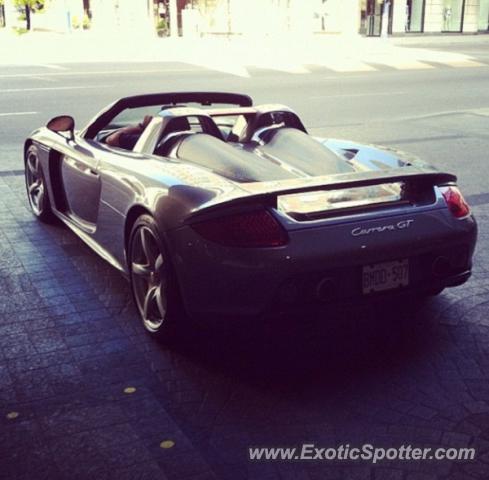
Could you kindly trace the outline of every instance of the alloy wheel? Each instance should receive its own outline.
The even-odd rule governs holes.
[[[151,229],[145,226],[141,226],[136,232],[132,241],[131,258],[131,271],[135,298],[137,305],[145,326],[150,332],[157,332],[165,320],[167,311],[167,276],[165,270],[164,259],[155,236]]]
[[[35,214],[39,216],[43,213],[44,207],[45,186],[44,181],[39,163],[39,159],[35,152],[30,151],[28,154],[26,162],[26,180],[28,193],[31,206]]]

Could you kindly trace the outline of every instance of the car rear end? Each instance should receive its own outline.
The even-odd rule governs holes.
[[[354,303],[406,291],[428,293],[464,283],[470,276],[477,233],[476,223],[452,176],[443,174],[419,173],[400,169],[391,174],[350,176],[344,181],[340,179],[321,186],[311,186],[248,196],[246,200],[223,204],[190,218],[186,225],[172,232],[176,268],[185,304],[189,313],[256,314],[269,311],[278,312],[342,302]]]

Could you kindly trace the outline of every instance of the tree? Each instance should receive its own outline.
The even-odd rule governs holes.
[[[26,23],[26,29],[29,30],[31,29],[31,14],[43,8],[46,0],[14,0],[14,6],[18,9],[24,14]]]

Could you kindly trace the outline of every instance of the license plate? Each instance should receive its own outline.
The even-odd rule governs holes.
[[[365,266],[363,267],[362,278],[362,283],[363,293],[366,294],[397,288],[403,286],[407,286],[409,283],[409,262],[407,258],[399,261],[388,262]]]

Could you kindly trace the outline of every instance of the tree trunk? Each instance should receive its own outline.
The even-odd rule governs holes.
[[[170,27],[170,33],[172,37],[178,37],[179,35],[178,20],[178,9],[177,0],[170,0],[169,5]]]
[[[27,30],[30,31],[31,29],[31,10],[29,6],[27,4],[25,7],[26,25]]]

